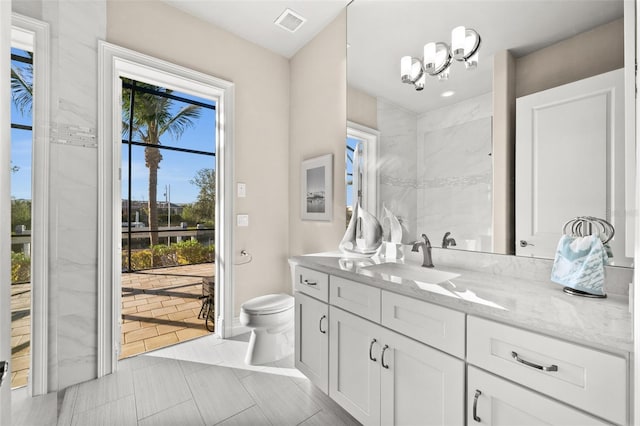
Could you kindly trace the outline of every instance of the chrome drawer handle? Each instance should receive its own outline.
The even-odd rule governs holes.
[[[323,330],[322,327],[322,323],[323,319],[326,319],[327,317],[326,315],[322,315],[319,322],[319,329],[322,334],[326,334],[326,330]]]
[[[521,358],[520,358],[516,352],[512,351],[511,354],[512,358],[518,362],[530,367],[540,370],[545,371],[558,371],[558,366],[556,365],[547,366],[543,366],[533,363],[532,363]]]
[[[317,282],[315,281],[310,281],[306,279],[302,282],[307,285],[313,286],[317,285]]]
[[[371,342],[370,344],[369,353],[369,357],[371,361],[376,362],[377,360],[377,359],[373,357],[372,352],[373,345],[378,341],[374,338]]]
[[[473,420],[477,422],[481,422],[481,418],[477,415],[477,408],[478,400],[479,396],[483,393],[479,390],[476,390],[474,398],[473,409]]]
[[[384,359],[385,351],[390,348],[389,347],[388,345],[385,345],[383,348],[381,355],[381,364],[385,369],[389,369],[389,365],[387,364],[385,364]]]

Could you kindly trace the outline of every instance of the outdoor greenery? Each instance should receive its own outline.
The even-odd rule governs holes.
[[[25,225],[29,230],[31,226],[31,200],[17,199],[12,199],[11,204],[11,227],[14,231],[17,225]]]
[[[206,226],[214,227],[215,205],[215,195],[216,191],[215,182],[215,174],[213,169],[205,168],[197,171],[194,178],[190,180],[191,184],[198,186],[199,190],[197,202],[184,206],[182,216],[188,224],[202,224]]]
[[[195,120],[200,116],[200,107],[195,105],[189,105],[182,108],[176,113],[172,112],[173,103],[171,99],[136,90],[133,105],[133,109],[131,113],[131,89],[123,89],[123,136],[128,137],[130,133],[136,135],[142,142],[152,145],[160,145],[162,136],[166,133],[170,134],[177,139],[181,137],[184,131],[195,124]],[[148,195],[149,205],[149,222],[151,246],[158,245],[158,230],[157,181],[158,170],[163,157],[159,149],[152,147],[145,147],[145,164],[149,171]],[[137,86],[156,91],[172,94],[172,90],[144,83],[136,82]],[[131,129],[129,121],[131,114],[133,119]]]
[[[30,281],[30,268],[31,260],[23,253],[11,252],[11,282],[14,283],[22,282],[26,282]]]
[[[169,246],[160,244],[151,246],[151,249],[134,250],[131,255],[131,269],[136,270],[149,269],[155,267],[159,267],[174,266],[213,262],[215,255],[215,249],[214,245],[204,245],[195,240],[181,241],[183,242],[174,243]],[[128,269],[127,260],[127,252],[123,250],[122,261],[123,270]]]

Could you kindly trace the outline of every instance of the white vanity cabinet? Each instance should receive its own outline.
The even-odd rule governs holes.
[[[607,424],[600,420],[582,421],[590,417],[580,413],[577,408],[614,424],[628,424],[628,379],[629,375],[626,358],[485,319],[468,315],[467,324],[467,362],[503,378],[498,378],[489,374],[479,374],[473,367],[469,366],[468,409],[473,419],[473,411],[497,410],[501,413],[485,414],[486,419],[526,418],[544,420],[548,424]],[[537,423],[501,421],[484,421],[483,414],[478,414],[481,420],[468,423],[505,424],[533,424]],[[535,392],[547,395],[534,398]],[[480,392],[479,397],[475,398],[476,392]]]
[[[467,426],[480,425],[509,426],[518,425],[572,425],[579,426],[602,425],[608,424],[558,401],[543,396],[538,393],[469,365],[467,379],[468,384],[467,393]]]
[[[447,348],[460,357],[464,358],[464,314],[382,290],[368,285],[337,277],[330,276],[329,307],[330,326],[329,395],[364,425],[464,424],[464,361],[444,353],[427,345]]]
[[[295,297],[295,366],[314,384],[324,392],[328,393],[328,362],[329,348],[328,331],[329,325],[327,304],[310,297],[297,291]]]
[[[295,366],[315,385],[324,392],[328,392],[329,363],[328,365],[329,348],[328,332],[329,334],[328,303],[329,275],[302,267],[296,267],[294,276],[295,300]]]

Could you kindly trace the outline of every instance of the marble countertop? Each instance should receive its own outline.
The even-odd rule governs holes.
[[[346,257],[340,253],[320,253],[308,255],[292,257],[289,262],[333,275],[367,284],[386,290],[437,304],[470,314],[494,320],[569,341],[620,354],[633,351],[632,315],[629,311],[629,301],[627,296],[610,294],[605,300],[572,296],[564,293],[561,286],[549,281],[538,281],[520,277],[512,277],[458,268],[447,265],[435,269],[455,273],[459,276],[438,284],[428,284],[366,269],[370,266],[386,261],[378,258],[362,258]],[[385,263],[405,263],[401,260],[391,260]],[[408,265],[420,266],[407,260]]]

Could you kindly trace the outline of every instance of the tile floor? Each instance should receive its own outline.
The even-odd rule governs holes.
[[[62,392],[59,401],[49,395],[25,401],[14,401],[14,425],[54,425],[57,421],[43,414],[59,404],[57,425],[294,425],[358,425],[357,421],[310,383],[293,365],[293,357],[264,366],[246,366],[243,361],[248,342],[248,334],[235,339],[222,340],[210,335],[183,343],[120,361],[118,371],[112,375],[73,386]],[[32,405],[40,403],[40,409],[34,409]]]

